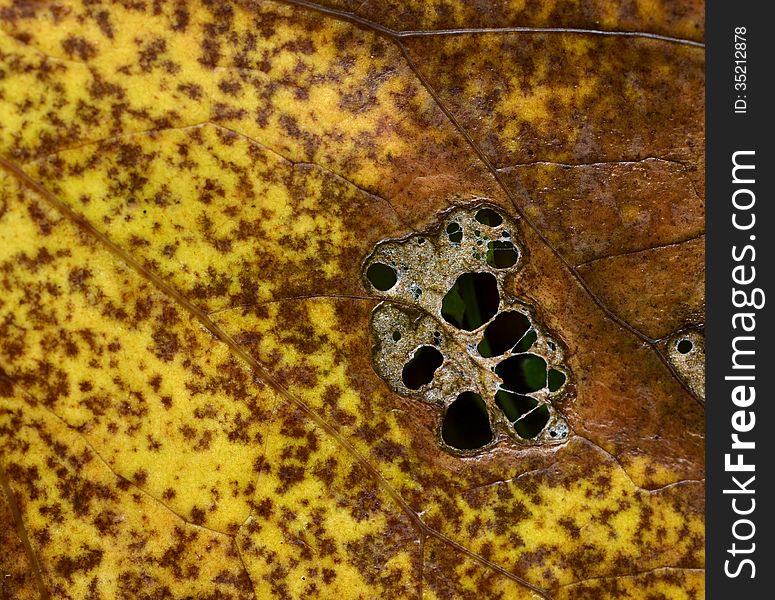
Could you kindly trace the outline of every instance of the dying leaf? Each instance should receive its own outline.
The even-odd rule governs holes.
[[[51,2],[0,0],[0,76],[0,594],[10,598],[596,598],[702,598],[704,483],[701,369],[703,293],[703,5],[698,3],[593,1],[583,10],[572,3],[330,1],[319,7],[303,2]],[[441,435],[446,412],[462,389],[479,396],[493,434],[478,446],[456,451]],[[399,321],[403,332],[442,354],[429,381],[402,387],[400,352],[383,350]],[[472,310],[468,272],[482,273],[498,293],[495,311],[524,328],[507,342],[478,323],[499,318],[485,298]],[[407,259],[394,265],[394,283],[371,285],[366,269],[380,252],[401,250]],[[484,206],[490,211],[479,222],[452,228],[443,219]],[[522,428],[527,414],[548,415],[540,434]],[[419,261],[408,243],[434,250]]]

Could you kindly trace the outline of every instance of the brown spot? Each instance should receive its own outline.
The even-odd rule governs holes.
[[[182,83],[177,85],[177,89],[193,100],[200,100],[204,95],[204,91],[202,87],[198,84],[188,83]]]
[[[558,524],[562,526],[569,534],[571,538],[576,539],[580,539],[580,528],[571,517],[564,517],[558,521]]]
[[[218,86],[221,91],[231,96],[235,96],[240,91],[242,86],[240,82],[235,80],[229,81],[223,81],[219,82]]]
[[[195,506],[191,511],[191,522],[198,525],[202,525],[205,521],[206,514],[204,510]]]
[[[212,430],[208,430],[203,433],[198,441],[194,447],[194,451],[204,451],[208,450],[212,441],[214,434]]]
[[[71,57],[76,56],[82,61],[86,61],[96,56],[97,52],[93,45],[83,38],[75,35],[71,35],[61,42],[62,49]]]
[[[278,477],[283,484],[277,490],[278,494],[283,494],[289,490],[292,486],[297,484],[304,480],[305,475],[303,467],[288,465],[282,465],[278,470]]]
[[[196,430],[189,425],[185,424],[181,426],[180,425],[179,430],[185,439],[191,441],[196,435]]]
[[[152,337],[155,343],[153,350],[157,357],[167,362],[171,361],[180,350],[180,343],[176,332],[172,332],[159,328],[154,331]]]
[[[149,380],[149,384],[154,392],[158,392],[160,388],[161,384],[163,380],[161,374],[156,374]]]
[[[103,554],[101,549],[93,549],[82,545],[82,554],[74,556],[64,556],[59,558],[56,562],[54,566],[56,573],[67,580],[69,583],[73,583],[73,574],[79,571],[87,572],[92,570],[100,564]]]
[[[166,41],[162,38],[156,38],[147,43],[147,44],[138,54],[138,62],[144,72],[150,72],[152,69],[160,54],[164,53],[166,50]]]
[[[123,515],[109,509],[105,509],[99,513],[92,521],[95,526],[102,535],[116,536],[118,526],[124,519]]]
[[[147,480],[148,476],[148,472],[144,469],[140,469],[136,471],[133,477],[134,482],[139,486],[141,486],[145,484]]]
[[[110,21],[110,17],[108,11],[102,9],[96,16],[97,23],[104,35],[110,39],[113,39],[114,35],[113,29]]]
[[[174,20],[172,24],[172,28],[174,31],[185,32],[189,22],[190,17],[184,3],[178,3],[174,10]]]
[[[43,235],[49,235],[53,229],[53,224],[38,203],[34,202],[30,202],[27,207],[29,213]]]

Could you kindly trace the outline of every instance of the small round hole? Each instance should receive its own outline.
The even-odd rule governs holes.
[[[499,269],[508,268],[516,264],[519,256],[518,252],[514,246],[510,241],[497,241],[488,241],[486,257],[487,262],[491,267]]]
[[[398,331],[394,331],[392,334],[392,338],[394,342],[400,341],[401,337],[402,337],[400,332]]]
[[[693,348],[693,344],[690,340],[686,339],[681,339],[678,343],[676,348],[678,352],[685,355],[689,353]]]
[[[451,222],[446,229],[447,234],[450,241],[451,242],[456,244],[461,242],[463,238],[463,232],[461,226],[456,222]]]
[[[496,227],[503,222],[503,218],[498,213],[491,209],[487,208],[483,208],[478,211],[475,215],[475,219],[479,222],[490,227]]]
[[[395,269],[383,263],[376,262],[369,266],[366,275],[368,280],[375,288],[381,291],[386,291],[392,288],[397,283],[397,275]]]

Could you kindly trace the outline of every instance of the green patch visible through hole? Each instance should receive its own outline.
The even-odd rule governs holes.
[[[402,380],[407,388],[415,390],[432,381],[436,370],[440,367],[443,362],[443,355],[435,348],[431,346],[422,346],[417,349],[412,357],[405,365],[402,371]]]
[[[534,330],[530,330],[519,342],[514,348],[514,352],[525,352],[534,344],[537,339],[537,334]]]
[[[514,421],[534,408],[539,402],[531,397],[510,392],[506,390],[497,390],[495,397],[496,403],[501,409],[510,421]]]
[[[499,296],[496,277],[489,273],[464,273],[458,277],[455,283],[442,300],[441,314],[446,321],[458,328],[470,331],[476,329],[491,319],[497,313],[499,302]]]
[[[460,394],[447,409],[442,425],[441,435],[445,443],[454,448],[465,450],[469,450],[481,448],[491,442],[493,438],[487,408],[481,396],[473,392],[468,391]]]
[[[397,283],[397,275],[395,269],[383,263],[376,262],[369,266],[366,273],[367,278],[372,285],[378,290],[382,291],[386,291],[392,288]]]
[[[689,339],[683,339],[678,342],[677,347],[677,351],[682,354],[688,354],[693,348],[693,344]]]
[[[515,429],[520,436],[526,439],[533,439],[542,431],[547,424],[550,418],[549,408],[545,405],[542,405],[518,420],[514,425]]]
[[[392,334],[392,338],[394,342],[400,341],[401,337],[402,337],[400,332],[398,331],[394,331]]]
[[[501,269],[508,268],[516,264],[519,254],[511,241],[500,241],[496,240],[488,242],[486,256],[487,264],[494,268]]]
[[[506,351],[510,349],[523,337],[530,327],[530,321],[524,314],[515,311],[501,312],[485,329],[482,340],[477,347],[481,356],[488,358],[501,355]]]
[[[519,393],[528,393],[538,391],[546,386],[547,378],[547,367],[546,362],[542,357],[532,354],[522,354],[505,359],[496,366],[495,372],[503,381],[504,387],[511,391]]]
[[[498,213],[491,209],[487,208],[482,208],[475,214],[475,218],[478,222],[491,227],[495,227],[499,225],[503,222],[503,218]]]
[[[566,378],[565,374],[558,370],[554,369],[550,369],[548,373],[548,387],[551,392],[554,392],[560,389],[565,382]]]
[[[463,238],[463,232],[460,226],[457,222],[452,222],[447,226],[446,231],[450,242],[456,243],[460,243]]]

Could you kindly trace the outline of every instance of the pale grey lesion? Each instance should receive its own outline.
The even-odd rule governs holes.
[[[692,328],[680,331],[669,337],[666,342],[667,356],[668,360],[680,378],[701,401],[705,402],[705,347],[704,328]]]
[[[571,395],[571,372],[564,363],[564,346],[539,323],[533,307],[508,293],[508,280],[521,266],[525,255],[517,239],[518,226],[501,208],[483,203],[448,210],[430,230],[398,239],[381,241],[363,264],[364,284],[384,300],[373,311],[370,322],[374,343],[372,352],[374,369],[395,393],[435,406],[441,413],[438,437],[440,444],[452,452],[480,451],[508,439],[530,445],[552,444],[566,440],[571,430],[555,404]],[[472,406],[471,397],[481,397],[487,414],[469,416],[492,430],[492,436],[479,436],[489,440],[476,447],[450,445],[444,436],[451,412],[459,412],[463,400]],[[507,328],[519,322],[518,330],[507,332]]]

